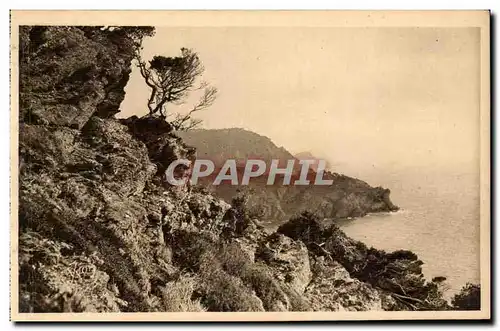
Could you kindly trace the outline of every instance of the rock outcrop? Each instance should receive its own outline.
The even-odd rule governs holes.
[[[119,106],[125,95],[124,88],[129,78],[134,51],[131,46],[134,41],[127,33],[127,28],[117,29],[108,29],[97,27],[88,27],[22,26],[20,30],[19,61],[20,95],[20,118],[28,123],[58,125],[81,129],[91,116],[95,115],[105,118],[110,117],[119,111]]]
[[[169,124],[153,117],[118,120],[111,116],[117,112],[130,71],[131,46],[137,36],[133,27],[113,30],[96,27],[22,27],[21,32],[20,69],[21,73],[19,151],[19,296],[20,312],[242,311],[281,311],[399,309],[426,309],[436,297],[437,288],[423,279],[419,261],[413,253],[404,251],[387,253],[370,248],[345,236],[337,227],[324,225],[316,218],[305,214],[282,225],[276,233],[268,233],[239,200],[228,203],[200,187],[184,187],[177,191],[164,184],[163,171],[173,161],[180,158],[194,158],[194,150],[172,133]],[[377,196],[383,200],[386,192],[380,191]]]

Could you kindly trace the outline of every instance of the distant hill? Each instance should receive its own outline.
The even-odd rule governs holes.
[[[228,129],[216,129],[210,130],[198,129],[186,132],[181,132],[175,133],[183,139],[186,144],[196,147],[197,151],[197,158],[204,159],[210,159],[217,165],[222,165],[229,157],[237,160],[239,165],[243,165],[247,159],[261,159],[267,161],[274,159],[284,160],[284,162],[295,157],[282,147],[277,147],[269,138],[250,131],[238,128],[230,128]]]
[[[270,186],[266,185],[267,175],[251,179],[250,184],[246,187],[224,184],[212,187],[213,176],[201,180],[202,185],[205,185],[228,202],[237,195],[246,193],[249,197],[249,205],[260,206],[257,212],[262,215],[262,219],[272,222],[281,222],[305,210],[312,211],[321,217],[336,219],[363,216],[371,212],[384,212],[398,209],[389,199],[390,191],[379,187],[375,188],[360,180],[335,173],[326,172],[323,178],[335,180],[331,186],[306,186],[280,185],[280,180],[276,180],[277,184]],[[213,160],[216,165],[216,169],[222,166],[227,159],[234,158],[238,160],[238,167],[242,169],[247,159],[261,159],[269,163],[271,159],[280,159],[283,166],[289,159],[317,159],[309,152],[300,153],[294,156],[284,148],[276,146],[269,138],[247,130],[235,128],[209,130],[201,129],[178,133],[185,143],[197,148],[197,158]],[[316,174],[313,167],[308,176],[313,182]],[[301,166],[296,161],[295,172],[297,176]]]
[[[318,163],[321,159],[316,157],[312,153],[308,151],[303,151],[305,152],[301,152],[294,155],[295,158],[299,160],[314,160],[317,162],[313,164],[310,167],[312,170],[317,171]],[[329,170],[331,167],[330,163],[326,160],[325,159],[326,163],[325,169]]]

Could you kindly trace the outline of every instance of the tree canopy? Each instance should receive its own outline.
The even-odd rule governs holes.
[[[180,56],[168,57],[161,55],[156,55],[149,61],[143,60],[140,53],[142,47],[138,47],[136,54],[137,65],[141,74],[150,90],[150,94],[147,103],[149,111],[149,115],[159,116],[168,120],[174,129],[179,130],[187,130],[195,127],[199,125],[202,121],[192,117],[193,113],[203,110],[211,106],[216,99],[218,90],[201,79],[205,69],[197,53],[190,49],[181,47]],[[184,104],[190,93],[196,91],[203,91],[201,96],[197,103],[194,104],[186,114],[182,114],[173,112],[168,112],[167,108],[169,104]]]

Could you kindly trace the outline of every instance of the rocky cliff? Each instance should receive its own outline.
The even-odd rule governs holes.
[[[200,187],[172,189],[166,186],[162,178],[165,167],[176,158],[194,158],[194,150],[172,133],[167,122],[151,117],[116,120],[112,115],[118,112],[130,70],[133,33],[127,28],[106,29],[97,27],[22,27],[21,32],[20,60],[19,159],[19,310],[24,312],[213,311],[283,311],[394,310],[447,309],[447,304],[441,299],[438,284],[424,280],[418,258],[409,251],[388,253],[371,248],[349,238],[335,226],[326,226],[315,215],[303,214],[284,224],[274,233],[267,233],[247,210],[245,199],[234,199],[231,205]],[[339,187],[351,187],[355,181],[338,180]],[[180,169],[176,176],[186,176],[190,169]],[[349,202],[349,194],[339,198]]]

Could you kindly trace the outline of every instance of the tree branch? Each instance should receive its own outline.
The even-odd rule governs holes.
[[[136,52],[135,56],[139,70],[147,85],[150,89],[150,94],[147,103],[150,114],[157,114],[165,118],[169,116],[165,110],[166,103],[183,103],[188,94],[195,90],[204,89],[204,93],[198,102],[187,114],[183,115],[177,114],[175,118],[171,123],[174,128],[183,129],[189,129],[198,126],[202,120],[191,118],[192,114],[199,111],[207,108],[212,105],[216,98],[217,93],[217,89],[213,87],[209,87],[207,83],[203,81],[200,83],[199,87],[195,87],[197,80],[203,73],[205,69],[199,59],[198,54],[189,49],[181,48],[181,57],[174,57],[154,56],[152,60],[148,64],[142,60],[141,55],[142,45],[139,43],[136,48]]]
[[[204,92],[203,96],[201,97],[199,101],[186,115],[182,116],[178,116],[171,124],[178,130],[185,130],[191,128],[184,125],[188,120],[195,121],[199,120],[192,120],[190,116],[194,113],[207,108],[211,106],[216,99],[218,91],[215,87],[207,87]],[[195,126],[200,124],[201,120],[199,123],[195,124]]]

